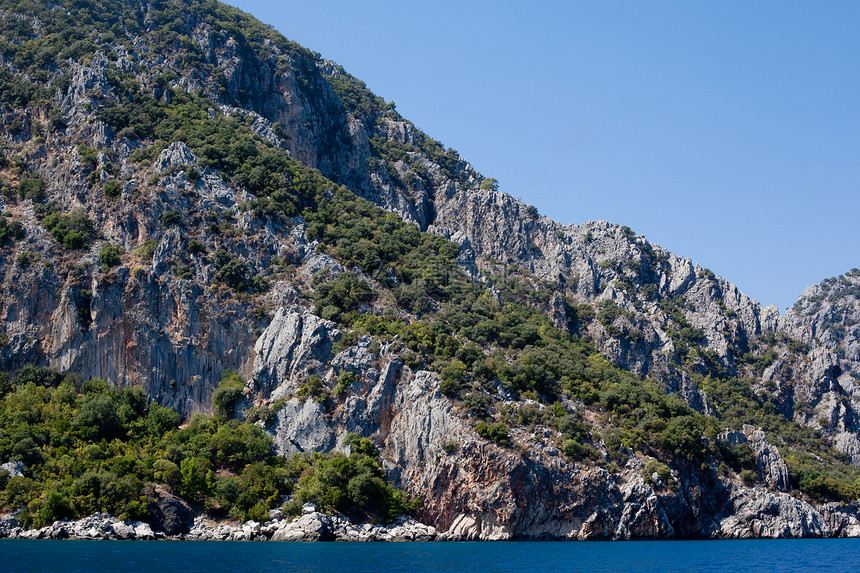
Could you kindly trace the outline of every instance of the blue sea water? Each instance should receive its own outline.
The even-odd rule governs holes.
[[[362,573],[487,571],[497,573],[526,571],[603,572],[756,572],[857,571],[860,564],[860,539],[835,540],[671,541],[627,542],[492,542],[470,543],[314,543],[238,542],[156,542],[0,540],[0,566],[16,572],[43,571],[80,572],[126,572],[145,571],[150,573],[235,571],[240,572]]]

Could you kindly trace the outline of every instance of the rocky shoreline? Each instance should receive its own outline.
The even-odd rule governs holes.
[[[482,538],[466,535],[457,525],[443,532],[404,515],[388,525],[370,524],[355,524],[342,515],[327,515],[305,507],[304,514],[296,518],[284,517],[279,510],[272,510],[270,518],[264,522],[227,523],[215,521],[205,516],[197,516],[184,531],[171,534],[142,521],[121,520],[107,513],[96,513],[76,521],[62,520],[37,529],[27,529],[11,514],[0,518],[0,539],[140,540],[211,541],[295,541],[302,542],[325,541],[365,542],[448,541],[476,540]],[[694,538],[715,539],[860,538],[860,511],[855,505],[826,504],[817,511],[786,494],[758,491],[752,497],[743,489],[732,501],[738,512],[725,516],[713,531],[704,531]],[[651,535],[541,536],[531,539],[582,540],[683,539],[687,536],[676,537],[671,530],[660,534],[654,530]],[[498,536],[499,540],[516,538]]]
[[[153,530],[150,525],[142,521],[122,520],[108,514],[97,513],[77,521],[58,521],[38,529],[26,529],[11,515],[0,520],[0,538],[19,539],[129,540],[245,541],[350,541],[359,542],[382,541],[425,541],[444,540],[433,527],[425,525],[411,518],[403,517],[388,525],[354,524],[344,517],[328,515],[313,511],[295,519],[281,517],[277,512],[271,519],[262,523],[251,521],[236,525],[216,523],[201,517],[195,519],[194,524],[188,532],[175,535]]]

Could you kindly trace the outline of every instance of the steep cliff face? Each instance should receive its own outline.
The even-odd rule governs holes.
[[[354,113],[353,122],[360,125],[354,141],[362,156],[368,137],[406,151],[397,160],[377,142],[377,161],[368,162],[375,187],[364,192],[369,198],[430,232],[442,235],[461,246],[459,263],[475,277],[512,266],[523,268],[538,281],[546,281],[569,302],[597,306],[610,300],[623,310],[610,320],[582,323],[558,295],[551,311],[558,322],[576,333],[588,335],[612,362],[635,373],[657,377],[667,390],[679,392],[696,409],[709,412],[707,397],[695,384],[693,375],[754,376],[777,384],[773,392],[796,420],[814,428],[822,427],[839,450],[850,455],[854,464],[860,466],[856,397],[857,351],[856,329],[852,329],[857,318],[856,271],[810,288],[783,318],[774,306],[764,308],[723,278],[650,242],[623,226],[601,221],[563,226],[511,196],[481,184],[484,179],[465,162],[444,162],[417,143],[422,137],[408,121],[390,116],[361,124]],[[329,64],[323,69],[333,78],[343,73]]]
[[[467,416],[439,391],[439,376],[431,372],[410,370],[388,346],[371,350],[369,337],[335,354],[329,344],[340,336],[336,325],[308,314],[280,309],[258,343],[253,375],[248,385],[258,399],[284,400],[270,428],[281,454],[336,450],[349,430],[370,436],[379,444],[390,476],[408,492],[425,500],[420,517],[449,539],[625,539],[689,537],[733,538],[850,536],[860,534],[860,524],[849,508],[815,507],[781,492],[789,488],[785,462],[759,429],[746,428],[763,477],[776,491],[747,488],[734,481],[689,467],[668,477],[665,483],[657,476],[643,476],[644,459],[634,456],[614,472],[567,460],[554,446],[557,431],[543,425],[515,432],[516,450],[500,447],[476,436]],[[321,401],[295,395],[310,372],[320,376],[326,389],[333,392],[339,373],[346,371],[359,375],[333,401]],[[270,385],[276,371],[277,386]]]
[[[7,167],[3,174],[9,187],[4,203],[7,215],[24,223],[27,238],[3,256],[3,302],[0,307],[7,342],[0,350],[0,361],[7,370],[40,361],[62,369],[144,388],[149,395],[185,414],[209,408],[212,390],[225,368],[249,373],[254,354],[252,349],[266,318],[256,318],[253,310],[270,301],[292,301],[297,294],[284,284],[263,296],[238,299],[229,288],[210,286],[217,269],[206,254],[224,248],[255,270],[268,268],[271,258],[297,264],[309,252],[300,221],[262,225],[237,207],[255,196],[223,179],[218,170],[200,167],[197,156],[181,141],[174,142],[149,164],[129,159],[146,144],[102,122],[98,110],[128,99],[116,74],[122,74],[156,98],[164,93],[163,74],[173,74],[176,87],[192,91],[213,83],[213,73],[223,84],[221,108],[208,110],[210,119],[241,118],[253,132],[313,167],[350,166],[349,148],[337,144],[343,106],[304,50],[286,52],[271,42],[261,54],[222,29],[214,30],[197,15],[186,18],[187,32],[197,44],[205,65],[197,69],[187,67],[187,52],[152,48],[146,35],[132,38],[128,45],[108,44],[85,64],[72,61],[54,75],[68,86],[44,104],[62,117],[62,128],[35,139],[12,134],[7,120],[7,139],[24,141],[17,169]],[[40,180],[48,203],[66,214],[80,208],[89,219],[90,235],[86,249],[71,252],[57,243],[39,222],[37,202],[16,197],[15,187],[23,176]],[[125,249],[121,267],[111,270],[100,268],[98,255],[103,240]],[[42,129],[38,110],[24,109],[27,130]],[[106,197],[102,186],[110,180],[122,182],[118,197]],[[146,11],[142,22],[145,32],[156,31],[163,22],[154,22]],[[201,252],[189,252],[191,240],[203,245]],[[163,219],[174,212],[179,218],[167,225]],[[22,253],[33,256],[33,263],[19,257]],[[275,121],[253,112],[257,108]],[[9,61],[6,68],[19,72]],[[81,157],[88,151],[96,157]]]
[[[860,465],[860,349],[860,330],[857,326],[860,322],[860,271],[855,269],[839,277],[828,279],[806,290],[795,305],[787,312],[782,323],[786,331],[809,346],[805,357],[784,353],[765,375],[775,379],[783,372],[791,372],[796,382],[794,390],[795,418],[809,425],[821,427],[837,449],[849,455],[854,465]]]
[[[721,406],[703,388],[714,380],[737,382],[764,410],[824,430],[823,449],[831,445],[860,466],[858,410],[857,272],[811,287],[786,317],[748,298],[729,282],[618,225],[601,221],[563,226],[495,188],[458,155],[422,133],[338,66],[288,41],[250,18],[214,2],[105,3],[124,18],[125,28],[93,18],[91,44],[62,53],[50,25],[58,7],[31,12],[4,2],[3,17],[27,24],[2,32],[12,47],[0,69],[0,128],[5,160],[0,167],[4,221],[21,223],[21,237],[0,244],[0,369],[11,371],[35,362],[133,387],[186,415],[211,409],[211,396],[224,370],[236,370],[247,380],[242,407],[264,406],[274,410],[269,430],[280,454],[335,451],[348,431],[374,437],[390,474],[407,492],[424,500],[421,517],[452,539],[538,538],[600,539],[859,535],[855,508],[820,504],[798,493],[786,463],[792,442],[753,426],[744,429],[760,486],[744,487],[737,474],[709,458],[670,453],[671,473],[643,472],[656,450],[641,447],[643,432],[663,433],[667,415],[705,421],[677,405],[610,411],[603,386],[574,399],[571,390],[603,366],[594,356],[580,371],[565,373],[544,395],[498,377],[479,383],[478,372],[454,373],[464,390],[486,402],[487,416],[510,430],[510,448],[476,432],[478,419],[455,391],[441,392],[445,363],[482,360],[507,369],[522,356],[500,352],[498,339],[471,349],[472,342],[427,326],[410,344],[369,319],[354,328],[312,301],[324,284],[351,273],[371,291],[364,299],[340,284],[334,298],[357,300],[346,311],[389,324],[415,325],[443,308],[450,294],[416,304],[406,287],[448,281],[450,268],[385,268],[378,251],[349,255],[350,238],[327,239],[326,230],[353,223],[347,214],[325,210],[351,191],[460,248],[455,261],[482,293],[474,307],[500,304],[511,280],[521,281],[524,299],[564,332],[555,341],[588,340],[612,363],[679,395],[700,414],[718,414]],[[523,423],[520,411],[552,408],[588,422],[586,454],[560,451],[568,436],[542,419]],[[623,446],[610,446],[608,431],[619,414],[648,418],[624,428]],[[381,242],[385,233],[418,244],[406,231],[372,229],[366,220],[359,243]],[[34,64],[29,45],[57,51],[43,70]],[[525,352],[550,325],[532,325],[532,336],[510,347]],[[433,354],[431,337],[452,339],[450,352]],[[38,93],[16,93],[34,77]]]
[[[157,158],[152,170],[135,171],[122,192],[131,199],[119,207],[85,184],[68,181],[83,170],[75,152],[58,157],[49,152],[43,161],[57,164],[44,171],[48,190],[76,190],[65,209],[84,207],[104,238],[125,249],[124,266],[109,270],[99,267],[99,241],[76,258],[54,242],[35,219],[31,205],[6,206],[27,223],[28,239],[19,246],[19,253],[38,253],[41,261],[22,265],[12,253],[7,254],[4,266],[4,301],[0,308],[7,339],[0,356],[8,369],[43,360],[60,369],[80,372],[85,377],[101,377],[123,385],[142,386],[148,394],[186,414],[207,408],[215,382],[226,367],[249,371],[259,322],[252,314],[254,300],[239,300],[226,288],[207,288],[204,281],[214,275],[213,265],[203,256],[188,253],[189,241],[196,240],[213,250],[224,243],[212,232],[195,233],[187,223],[164,228],[160,221],[168,211],[182,211],[185,221],[212,217],[232,220],[239,230],[251,225],[236,212],[236,192],[226,187],[218,176],[203,169],[199,181],[191,182],[182,170],[151,185],[141,180],[170,169],[196,167],[196,159],[182,143],[172,145]],[[303,242],[290,235],[278,236],[272,229],[261,229],[233,244],[235,250],[254,262],[277,256],[290,258],[303,250]],[[134,250],[142,245],[152,250],[150,259]],[[291,296],[282,289],[270,293],[269,297]],[[175,275],[176,265],[182,265],[182,276]]]

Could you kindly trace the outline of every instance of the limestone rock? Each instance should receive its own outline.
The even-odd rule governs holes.
[[[292,395],[304,380],[299,379],[314,372],[329,358],[331,346],[336,335],[334,323],[322,320],[314,315],[281,308],[277,311],[270,324],[257,341],[254,347],[256,355],[252,377],[254,389],[259,389],[269,395],[280,381],[280,396]]]
[[[745,432],[750,443],[755,452],[759,473],[766,483],[779,491],[788,492],[791,488],[788,469],[778,450],[768,442],[764,433],[761,429],[752,430],[750,426],[745,426]]]
[[[182,168],[189,167],[196,167],[198,162],[197,158],[184,142],[179,141],[171,143],[166,149],[164,149],[160,154],[153,164],[152,169],[156,173],[168,170],[173,167]]]
[[[833,537],[849,537],[853,538],[860,537],[860,513],[856,505],[845,505],[834,503],[824,505],[822,509],[822,513],[825,517]]]
[[[24,471],[26,470],[26,466],[20,461],[11,461],[0,465],[0,470],[5,470],[8,474],[8,478],[19,477],[24,477]]]
[[[738,539],[761,538],[785,538],[826,537],[830,535],[831,531],[824,517],[810,505],[786,494],[770,492],[758,489],[752,491],[743,489],[737,491],[730,501],[731,514],[725,517],[720,523],[719,534],[714,537]]]

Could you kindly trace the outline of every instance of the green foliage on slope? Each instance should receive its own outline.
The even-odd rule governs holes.
[[[282,497],[296,489],[298,500],[319,502],[320,508],[352,512],[367,519],[389,520],[415,507],[403,494],[386,483],[375,452],[366,439],[351,437],[356,453],[344,462],[337,456],[300,457],[291,461],[274,455],[271,438],[255,425],[223,416],[234,398],[217,400],[222,417],[196,414],[180,429],[178,413],[148,400],[140,390],[111,388],[106,381],[95,379],[82,382],[73,374],[62,376],[53,370],[26,366],[13,377],[0,372],[0,463],[17,460],[25,464],[24,477],[0,476],[0,510],[24,509],[18,518],[28,525],[40,526],[58,519],[82,517],[101,510],[122,518],[147,519],[147,493],[154,484],[161,484],[215,515],[227,515],[239,519],[266,519],[269,509],[280,506]],[[241,385],[241,380],[229,372],[221,389]],[[345,493],[341,498],[329,491],[342,485]],[[306,478],[318,470],[316,483]]]
[[[297,480],[293,498],[284,508],[288,514],[299,515],[303,503],[313,503],[317,508],[338,511],[358,520],[379,519],[388,524],[399,516],[416,512],[420,501],[408,499],[403,492],[386,483],[384,472],[379,463],[377,450],[367,438],[363,438],[354,433],[349,433],[344,440],[344,445],[350,447],[351,452],[348,456],[340,453],[324,454],[315,453],[294,456],[287,464],[289,475]]]

